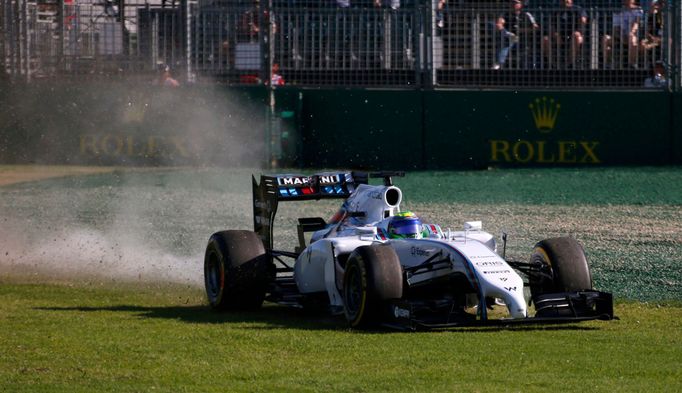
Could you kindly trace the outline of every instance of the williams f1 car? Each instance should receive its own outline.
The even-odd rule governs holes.
[[[336,172],[311,175],[285,175],[261,176],[259,183],[252,176],[253,192],[254,231],[229,230],[213,233],[207,245],[204,262],[205,286],[211,308],[226,310],[258,309],[265,300],[303,308],[326,309],[333,313],[343,314],[352,327],[389,326],[410,329],[502,324],[568,322],[613,318],[613,303],[611,294],[593,290],[589,266],[582,247],[574,238],[565,237],[546,239],[536,243],[528,262],[506,260],[504,253],[498,255],[495,237],[483,230],[480,221],[467,222],[460,231],[443,230],[438,224],[424,223],[413,213],[401,211],[402,191],[393,184],[393,177],[404,176],[401,172]],[[297,227],[299,244],[291,251],[273,250],[273,225],[279,203],[322,199],[343,199],[339,210],[328,221],[318,217],[299,217]],[[369,178],[381,178],[384,184],[370,185]],[[503,239],[506,250],[506,234]]]

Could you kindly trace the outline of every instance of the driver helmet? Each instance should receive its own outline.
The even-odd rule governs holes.
[[[398,213],[390,218],[388,225],[388,233],[390,238],[395,239],[413,238],[418,239],[422,238],[422,224],[420,219],[413,213],[409,211]]]

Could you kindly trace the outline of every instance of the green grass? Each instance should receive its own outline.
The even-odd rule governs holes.
[[[566,326],[533,326],[509,328],[462,329],[444,332],[409,333],[349,331],[341,319],[309,317],[283,307],[269,306],[256,313],[219,314],[206,309],[201,291],[181,286],[124,284],[116,286],[17,283],[0,281],[0,320],[2,343],[0,362],[0,391],[17,392],[152,392],[319,392],[363,392],[374,391],[413,392],[559,391],[566,392],[669,392],[682,390],[682,336],[682,307],[620,302],[615,309],[621,320],[606,322],[598,321]]]
[[[585,245],[596,288],[615,294],[618,320],[561,326],[532,326],[508,328],[470,328],[444,332],[410,333],[349,331],[342,318],[308,316],[273,304],[256,313],[219,314],[208,311],[202,288],[202,255],[208,235],[218,230],[251,228],[250,172],[246,170],[192,169],[146,172],[117,171],[111,174],[52,179],[0,187],[0,392],[195,392],[199,391],[242,392],[403,392],[541,392],[682,391],[682,167],[650,168],[538,169],[413,173],[395,182],[404,192],[404,207],[445,228],[459,229],[466,220],[482,219],[486,230],[494,234],[509,232],[508,257],[524,261],[535,242],[545,237],[572,235]],[[292,226],[299,216],[329,217],[339,205],[335,201],[280,205],[275,233],[281,247],[289,250],[296,238]]]
[[[526,261],[534,244],[541,239],[556,236],[575,236],[586,248],[596,288],[613,292],[617,298],[644,301],[682,300],[682,167],[627,167],[623,168],[597,168],[529,169],[410,173],[394,182],[403,189],[403,208],[413,210],[426,221],[457,230],[468,220],[482,220],[486,230],[496,235],[504,231],[509,234],[508,257]],[[69,274],[86,271],[106,276],[118,276],[123,267],[128,278],[138,276],[144,279],[180,279],[201,285],[201,260],[207,238],[220,229],[252,229],[251,182],[251,170],[199,169],[183,169],[163,171],[117,171],[113,173],[52,179],[0,187],[0,274],[4,265],[17,266],[17,270],[48,270],[48,274]],[[301,216],[329,218],[338,208],[339,202],[335,200],[303,203],[281,203],[275,225],[275,247],[291,251],[296,243],[295,221]]]
[[[407,183],[403,187],[406,197],[417,202],[452,202],[486,204],[509,203],[539,205],[556,204],[578,205],[582,204],[599,205],[682,205],[682,169],[678,167],[605,167],[603,168],[555,168],[446,172],[433,172],[411,173],[401,183]]]

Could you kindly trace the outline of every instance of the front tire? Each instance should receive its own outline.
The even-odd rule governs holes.
[[[532,273],[529,277],[531,293],[533,299],[542,294],[553,293],[592,290],[592,280],[591,275],[583,247],[575,239],[567,237],[560,237],[543,240],[536,244],[530,259],[531,264],[538,267],[540,271]]]
[[[351,327],[356,328],[365,328],[374,326],[380,321],[388,300],[401,298],[403,293],[403,275],[398,256],[391,247],[383,245],[358,247],[350,256],[346,265],[343,287],[344,307],[344,313]]]
[[[204,264],[205,286],[208,300],[211,307],[218,310],[252,310],[260,308],[263,302],[271,274],[270,263],[261,240],[255,232],[236,230],[216,232],[210,238],[206,250]]]

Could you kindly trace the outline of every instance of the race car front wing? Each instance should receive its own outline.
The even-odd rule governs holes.
[[[385,327],[396,328],[403,330],[442,329],[460,327],[493,326],[508,326],[530,324],[545,324],[572,323],[591,320],[614,320],[612,294],[598,291],[581,291],[546,294],[538,296],[534,299],[535,313],[534,317],[489,319],[481,316],[487,313],[479,313],[475,315],[451,309],[446,311],[435,311],[434,308],[419,301],[411,301],[407,299],[400,299],[392,301],[387,305]]]

